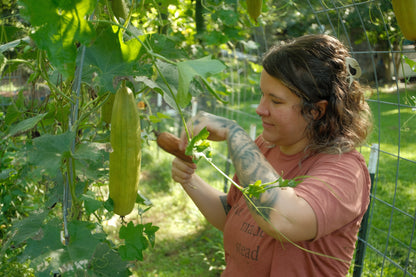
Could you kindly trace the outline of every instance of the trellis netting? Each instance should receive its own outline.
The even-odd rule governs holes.
[[[415,42],[403,39],[396,22],[390,1],[358,1],[305,0],[301,1],[285,1],[292,3],[278,20],[283,21],[287,20],[288,14],[302,13],[314,19],[314,23],[304,31],[308,33],[323,33],[335,36],[348,46],[353,57],[359,61],[363,72],[360,82],[368,87],[366,98],[373,112],[374,120],[374,129],[367,144],[359,149],[368,160],[373,180],[370,206],[360,232],[354,259],[350,271],[349,276],[416,276],[416,185],[413,174],[416,170],[416,156],[414,148],[416,144],[416,59]],[[253,40],[259,47],[257,52],[243,53],[232,50],[222,57],[227,66],[227,83],[233,92],[229,97],[227,105],[217,104],[211,106],[212,112],[235,120],[254,136],[260,133],[260,121],[254,110],[260,94],[258,81],[248,77],[247,72],[252,71],[258,62],[261,52],[267,49],[271,43],[279,43],[279,35],[271,35],[271,29],[276,28],[272,23],[253,27]],[[283,33],[287,34],[301,22],[286,23]],[[226,155],[221,156],[227,161]]]

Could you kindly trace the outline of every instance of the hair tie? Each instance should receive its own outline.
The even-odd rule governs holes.
[[[346,57],[346,64],[348,75],[347,80],[348,78],[349,84],[350,87],[352,83],[352,82],[360,77],[362,72],[359,64],[357,60],[351,57]]]

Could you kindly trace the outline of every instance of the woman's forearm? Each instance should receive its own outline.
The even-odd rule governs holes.
[[[198,175],[194,174],[189,182],[181,185],[201,212],[210,223],[219,230],[223,231],[226,215],[228,211],[226,200],[226,194],[214,188],[201,179]]]
[[[230,126],[228,139],[227,140],[232,161],[241,186],[244,187],[254,183],[259,180],[263,183],[273,182],[277,180],[279,176],[272,166],[265,158],[257,146],[245,131],[245,130],[236,124]],[[262,213],[267,217],[273,207],[275,207],[279,190],[277,189],[269,189],[258,198],[254,197],[250,199],[255,206],[259,207],[263,207],[266,209],[262,209]]]
[[[270,164],[265,158],[259,149],[242,127],[236,124],[232,124],[229,130],[229,134],[227,140],[230,153],[236,172],[240,182],[241,186],[245,187],[249,184],[252,184],[260,179],[263,183],[276,181],[279,176]]]

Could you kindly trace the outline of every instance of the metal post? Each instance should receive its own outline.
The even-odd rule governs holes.
[[[364,259],[365,255],[367,239],[368,219],[370,211],[370,204],[362,220],[360,229],[358,235],[358,239],[355,258],[354,266],[353,277],[360,277],[362,273]],[[377,167],[378,159],[379,145],[374,143],[371,147],[371,150],[369,159],[368,168],[371,180],[370,196],[372,195],[374,179]]]

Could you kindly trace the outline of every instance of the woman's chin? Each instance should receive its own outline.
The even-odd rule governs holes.
[[[274,147],[276,144],[273,139],[269,136],[268,137],[267,133],[263,132],[262,135],[262,139],[268,144],[272,147]]]

